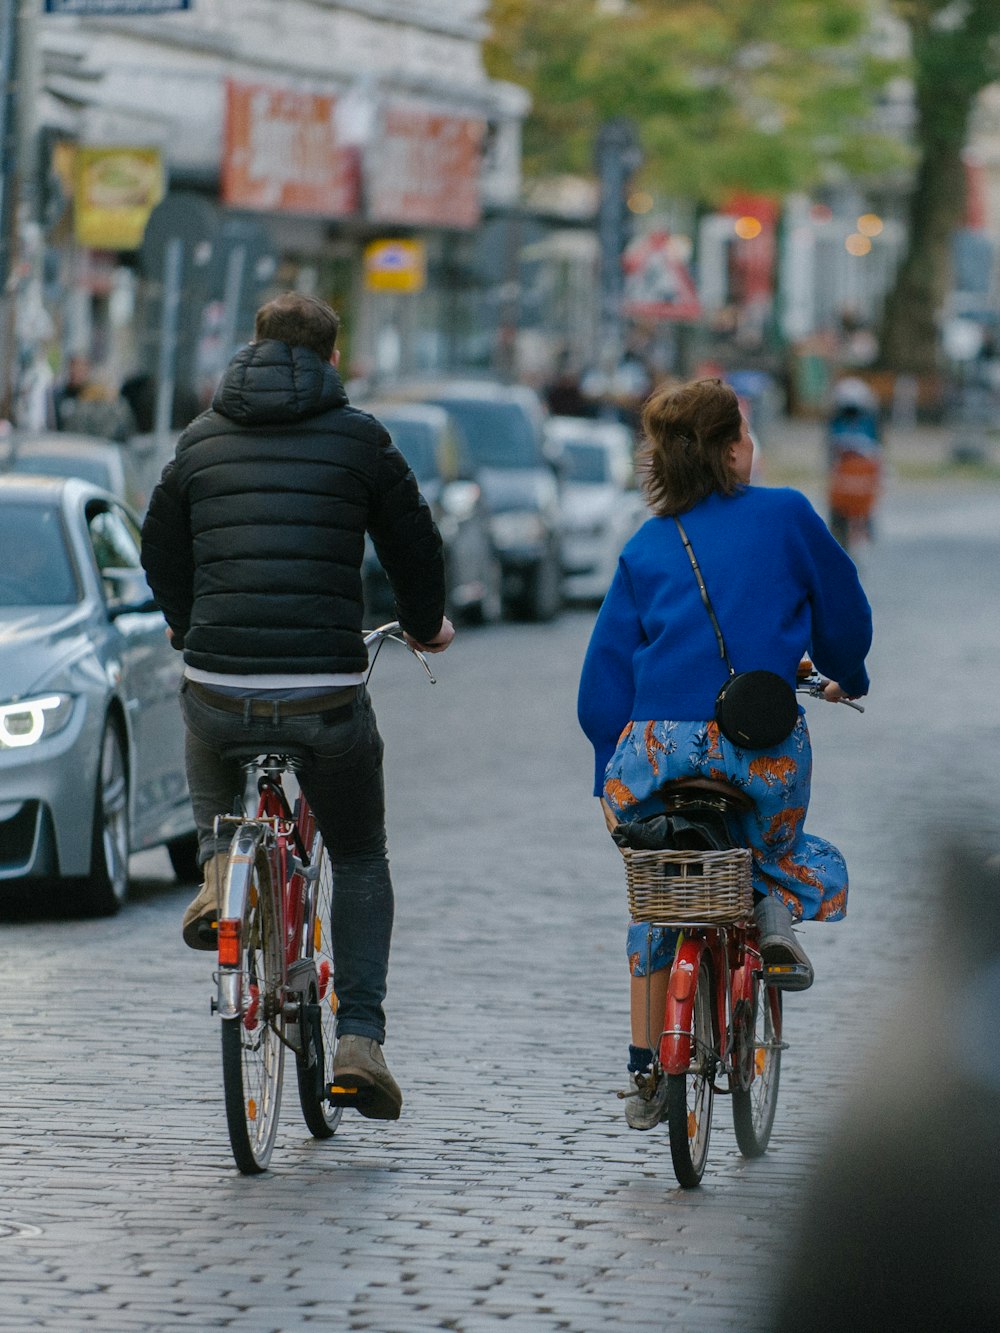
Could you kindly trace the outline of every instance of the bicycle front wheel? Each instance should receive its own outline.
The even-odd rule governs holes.
[[[755,974],[750,1009],[743,1019],[743,1028],[737,1038],[740,1048],[736,1059],[741,1068],[740,1086],[733,1087],[732,1102],[735,1134],[740,1152],[747,1158],[759,1157],[767,1150],[776,1112],[781,1060],[782,1002],[780,989],[763,985],[760,976]]]
[[[671,1154],[675,1174],[682,1187],[693,1188],[700,1184],[705,1169],[711,1132],[714,1097],[714,1077],[718,1061],[713,1039],[711,975],[707,959],[704,955],[700,964],[693,1005],[691,1058],[688,1073],[668,1075],[667,1104],[667,1119]]]
[[[333,880],[331,860],[318,830],[309,849],[311,867],[317,867],[318,874],[312,885],[315,907],[311,941],[306,944],[315,962],[317,992],[309,1001],[318,1008],[318,1022],[304,1025],[303,1054],[297,1062],[299,1099],[305,1123],[313,1136],[322,1139],[333,1135],[341,1119],[344,1107],[331,1105],[327,1096],[329,1087],[333,1082],[333,1062],[336,1040],[336,1014],[337,1002],[333,984],[332,914]]]
[[[281,957],[282,941],[268,863],[262,853],[251,864],[233,864],[230,874],[247,874],[239,941],[240,1015],[222,1020],[222,1061],[226,1111],[231,1146],[238,1169],[246,1175],[266,1170],[274,1144],[278,1126],[284,1061]]]

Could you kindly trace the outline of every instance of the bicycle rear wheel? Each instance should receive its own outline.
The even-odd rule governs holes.
[[[233,864],[230,873],[247,875],[239,942],[240,1016],[222,1019],[222,1061],[226,1111],[231,1146],[239,1171],[250,1175],[267,1169],[278,1127],[284,1061],[281,957],[282,941],[268,863],[265,856],[259,853],[253,863]]]
[[[760,976],[754,976],[751,1006],[741,1019],[741,1030],[737,1035],[738,1046],[737,1059],[740,1086],[733,1087],[732,1102],[735,1134],[740,1152],[747,1158],[759,1157],[766,1151],[772,1131],[776,1111],[781,1062],[782,1003],[781,990],[763,985]]]
[[[312,886],[315,904],[315,916],[312,937],[305,946],[316,965],[317,993],[309,999],[318,1009],[318,1023],[304,1025],[305,1055],[297,1061],[299,1099],[305,1123],[314,1137],[322,1139],[333,1135],[341,1119],[344,1107],[331,1105],[327,1098],[328,1089],[333,1082],[333,1062],[336,1040],[336,997],[333,986],[333,956],[331,931],[333,888],[332,865],[321,835],[317,832],[309,849],[311,866],[318,867],[318,875]]]
[[[707,958],[702,956],[693,1004],[691,1061],[687,1073],[668,1075],[667,1104],[667,1120],[672,1161],[677,1180],[684,1188],[693,1188],[700,1184],[705,1169],[711,1132],[714,1097],[714,1077],[717,1064],[713,1033],[711,976]]]

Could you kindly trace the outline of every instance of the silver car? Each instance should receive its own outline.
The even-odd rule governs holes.
[[[128,893],[130,852],[165,843],[179,878],[196,878],[196,844],[183,764],[183,732],[177,696],[183,661],[167,642],[164,619],[154,605],[139,560],[139,530],[133,514],[111,494],[79,479],[0,476],[0,893],[5,881],[69,881],[78,908],[98,915],[116,912]]]

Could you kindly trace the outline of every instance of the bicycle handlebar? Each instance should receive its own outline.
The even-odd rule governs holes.
[[[808,671],[801,671],[797,678],[797,692],[806,694],[812,697],[825,699],[824,690],[825,686],[830,683],[828,679],[822,676],[810,663]],[[865,712],[864,706],[851,699],[844,698],[835,700],[825,700],[828,702],[844,704],[861,713]]]
[[[383,642],[390,639],[400,644],[416,657],[423,667],[431,684],[437,684],[436,678],[430,668],[425,656],[419,649],[415,648],[402,637],[400,622],[394,621],[385,624],[364,634],[364,643],[367,648],[375,647],[375,652],[371,659],[368,673],[369,677],[375,660]]]

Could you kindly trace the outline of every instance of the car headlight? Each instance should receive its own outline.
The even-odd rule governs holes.
[[[499,549],[528,545],[532,545],[544,542],[546,534],[544,521],[538,513],[527,511],[519,511],[493,515],[489,528],[495,544]]]
[[[45,737],[58,733],[68,723],[72,710],[73,697],[65,694],[51,694],[0,705],[0,750],[27,747],[35,744]]]

